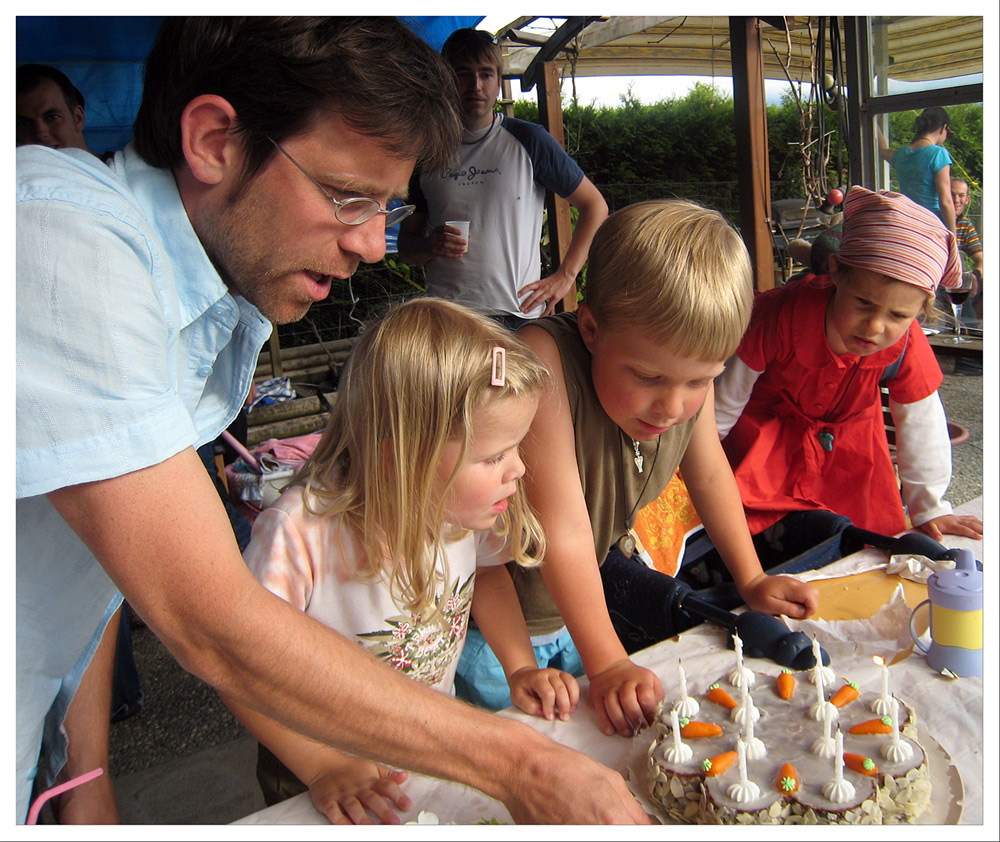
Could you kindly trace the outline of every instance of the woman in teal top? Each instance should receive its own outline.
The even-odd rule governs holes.
[[[949,152],[942,146],[948,134],[948,115],[944,108],[935,106],[925,109],[916,119],[914,139],[907,145],[896,149],[889,147],[881,128],[877,124],[880,156],[895,168],[901,192],[917,203],[934,212],[952,232],[956,232],[956,215],[951,195],[950,174],[952,159]]]

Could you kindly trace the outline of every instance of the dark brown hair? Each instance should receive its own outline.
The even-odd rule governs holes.
[[[71,113],[77,106],[83,107],[85,102],[83,95],[73,84],[67,76],[56,68],[41,64],[25,64],[17,67],[16,74],[16,93],[24,95],[32,91],[46,80],[54,82],[61,90],[68,109]]]
[[[498,79],[502,78],[503,70],[503,54],[496,37],[484,30],[479,30],[472,28],[457,29],[448,37],[442,48],[442,54],[445,59],[452,67],[461,62],[469,62],[489,64],[496,68]]]
[[[134,127],[134,140],[139,153],[152,167],[175,168],[184,161],[179,124],[184,107],[198,95],[217,94],[234,107],[245,156],[243,183],[255,176],[276,151],[269,138],[279,142],[304,131],[324,111],[337,111],[354,130],[378,139],[389,154],[414,157],[424,168],[441,168],[453,155],[462,134],[453,76],[438,54],[395,17],[194,17],[166,19],[146,61],[143,96]]]

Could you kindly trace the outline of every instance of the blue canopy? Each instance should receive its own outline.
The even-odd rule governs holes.
[[[85,133],[89,145],[96,153],[123,148],[131,138],[132,125],[141,98],[143,64],[163,17],[18,16],[16,20],[16,63],[40,63],[55,66],[70,78],[85,97],[86,125]],[[400,18],[438,51],[450,33],[459,28],[477,26],[483,16],[413,16]]]

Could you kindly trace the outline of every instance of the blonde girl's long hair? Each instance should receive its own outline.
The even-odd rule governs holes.
[[[443,545],[458,536],[445,523],[445,500],[472,441],[472,415],[492,400],[510,397],[537,398],[551,382],[547,368],[527,346],[499,324],[458,304],[434,298],[421,298],[395,305],[362,332],[343,371],[328,427],[315,451],[295,479],[304,487],[307,510],[322,517],[339,515],[363,547],[365,557],[357,574],[362,581],[386,581],[396,606],[428,619],[437,614],[435,599],[440,582],[449,578]],[[513,560],[524,566],[536,565],[544,554],[543,531],[520,485],[494,529],[506,537]],[[453,439],[462,443],[457,467],[442,490],[434,487],[446,444]],[[506,368],[503,386],[491,385],[493,347],[505,348]]]

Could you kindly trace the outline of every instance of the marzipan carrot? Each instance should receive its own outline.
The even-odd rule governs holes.
[[[871,758],[863,755],[852,753],[844,753],[843,758],[845,765],[854,771],[867,776],[874,776],[878,775],[878,768]]]
[[[830,700],[833,705],[840,708],[857,698],[859,694],[858,686],[856,682],[848,682],[839,689]]]
[[[799,790],[799,777],[793,765],[789,763],[784,763],[778,774],[776,782],[776,787],[778,791],[786,794],[790,794]]]
[[[693,721],[686,718],[681,718],[679,722],[681,726],[681,735],[685,738],[696,738],[722,736],[723,731],[722,727],[712,723],[697,721]]]
[[[702,764],[702,768],[706,776],[712,777],[722,774],[737,758],[737,751],[729,751],[710,758],[706,758]]]
[[[785,700],[791,699],[796,686],[796,680],[790,670],[786,669],[776,678],[776,689],[780,697]]]
[[[869,720],[856,724],[849,729],[849,733],[857,735],[888,734],[892,733],[892,719],[888,715],[883,717]]]
[[[737,702],[717,683],[710,685],[706,695],[709,700],[726,708],[731,710],[737,707]]]

